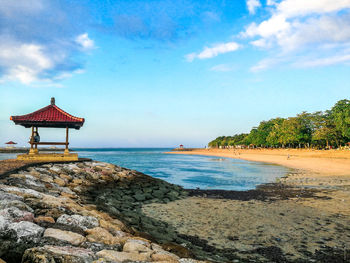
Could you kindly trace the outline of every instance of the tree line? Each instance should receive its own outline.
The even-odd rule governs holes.
[[[350,140],[350,100],[345,99],[337,102],[330,110],[322,111],[318,111],[313,113],[303,112],[294,117],[284,118],[276,118],[260,122],[259,126],[251,129],[250,133],[244,133],[231,136],[221,136],[210,142],[208,146],[212,148],[225,148],[231,146],[250,147],[295,148],[316,148],[320,149],[329,148],[339,148],[349,144]]]

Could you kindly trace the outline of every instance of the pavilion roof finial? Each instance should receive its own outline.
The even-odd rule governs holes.
[[[55,98],[53,96],[51,99],[51,105],[55,105]]]

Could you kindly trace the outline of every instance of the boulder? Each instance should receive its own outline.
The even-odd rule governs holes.
[[[96,227],[96,228],[86,230],[87,235],[87,239],[89,242],[93,242],[102,243],[108,245],[114,245],[122,243],[120,238],[115,237],[105,229],[100,227]]]
[[[152,260],[155,261],[161,261],[174,262],[178,262],[178,261],[180,258],[174,254],[171,253],[166,251],[158,251],[160,252],[153,253],[151,256]]]
[[[86,238],[79,234],[73,232],[56,229],[51,228],[47,228],[44,234],[44,237],[49,237],[63,241],[65,241],[73,245],[79,245],[85,241],[86,239]]]
[[[35,223],[40,224],[54,224],[55,222],[54,218],[53,218],[49,216],[39,216],[35,218],[34,221]]]
[[[97,256],[113,262],[121,262],[140,261],[150,261],[151,259],[151,253],[149,252],[144,253],[130,252],[121,252],[110,250],[103,250],[95,254],[97,255]]]
[[[62,187],[66,185],[66,181],[63,179],[57,177],[57,178],[54,179],[54,183],[55,183],[60,186],[62,186]]]
[[[8,227],[9,223],[10,223],[8,219],[3,216],[0,215],[0,237],[1,235]]]
[[[16,200],[23,200],[23,197],[9,193],[4,192],[0,190],[0,200],[5,200],[9,201]]]
[[[56,246],[45,246],[43,247],[39,247],[28,249],[25,252],[22,259],[22,263],[42,262],[42,263],[46,262],[79,263],[84,263],[91,262],[95,259],[95,255],[91,250],[87,249],[67,246],[62,247]]]
[[[21,210],[16,207],[10,207],[8,208],[7,208],[0,210],[0,216],[2,216],[13,222],[28,221],[33,222],[34,218],[34,217],[33,213]]]
[[[63,214],[57,219],[57,223],[62,225],[69,226],[76,228],[79,228],[85,231],[85,230],[100,226],[98,220],[94,217],[90,216],[72,215]]]
[[[30,211],[28,212],[33,212],[33,209],[31,208],[23,202],[19,200],[11,200],[3,199],[1,200],[0,201],[0,210],[3,209],[13,207],[15,207],[21,210]]]
[[[129,239],[124,245],[123,247],[123,251],[126,252],[151,252],[150,245],[150,243],[142,240]]]
[[[26,221],[22,221],[18,223],[13,223],[8,225],[8,229],[14,231],[15,234],[17,238],[17,242],[22,241],[31,241],[35,243],[37,243],[40,239],[45,229],[31,222]]]

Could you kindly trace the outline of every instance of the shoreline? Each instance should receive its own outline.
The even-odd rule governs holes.
[[[164,260],[168,262],[189,263],[200,262],[191,258],[216,262],[310,262],[339,262],[350,254],[350,227],[350,208],[347,204],[350,199],[350,187],[346,188],[343,181],[337,188],[330,189],[314,188],[304,188],[305,178],[295,181],[295,186],[290,183],[304,173],[295,173],[277,183],[262,185],[249,191],[189,190],[181,187],[136,171],[110,164],[91,160],[82,162],[38,164],[11,172],[7,171],[0,179],[0,229],[5,229],[0,232],[0,257],[10,263],[19,262],[23,252],[27,263],[33,262],[42,257],[49,259],[74,257],[79,262],[91,262],[102,257],[109,262],[128,260],[144,262]],[[25,238],[21,237],[22,227],[30,230]],[[16,210],[19,217],[13,218],[8,209]],[[16,256],[16,261],[9,253]]]
[[[165,152],[165,154],[175,154],[194,155],[211,156],[231,158],[280,165],[305,172],[310,176],[319,178],[324,176],[327,177],[331,176],[350,177],[350,151],[338,151],[334,150],[326,151],[286,149],[250,149],[246,150],[238,149],[193,149],[195,150]]]

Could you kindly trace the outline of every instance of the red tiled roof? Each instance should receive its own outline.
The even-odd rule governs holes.
[[[10,120],[14,121],[16,125],[17,124],[27,127],[35,126],[40,127],[67,127],[79,129],[83,124],[85,120],[82,118],[76,117],[69,114],[58,107],[54,104],[52,104],[47,106],[32,113],[24,115],[18,116],[10,116]]]
[[[10,141],[4,144],[18,144],[14,142],[12,142],[14,141]]]

